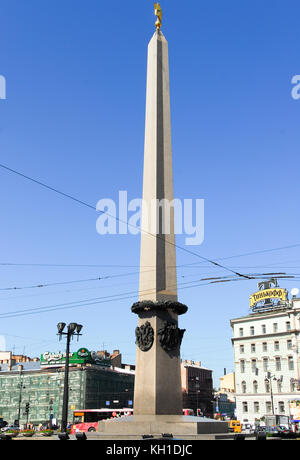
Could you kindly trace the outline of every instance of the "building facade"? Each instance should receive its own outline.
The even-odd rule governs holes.
[[[214,418],[221,420],[234,419],[235,417],[235,408],[236,410],[235,400],[231,399],[229,399],[226,393],[218,392],[215,396],[213,406]]]
[[[53,422],[60,424],[62,416],[62,409],[64,382],[64,353],[44,353],[39,361],[22,361],[22,363],[3,362],[0,366],[0,416],[9,423],[19,420],[20,424],[31,423],[36,424]],[[92,359],[90,353],[85,357],[79,357],[78,352],[87,353],[87,349],[80,349],[77,353],[70,354],[69,380],[69,395],[68,420],[72,423],[74,410],[99,408],[115,408],[132,407],[133,401],[134,377],[134,371],[111,365],[110,355],[104,358]],[[29,403],[29,409],[28,420],[25,410],[26,403]]]
[[[236,373],[233,372],[229,373],[224,373],[224,376],[220,377],[220,385],[219,392],[228,395],[229,399],[234,397],[235,395],[236,390],[235,385],[235,374]]]
[[[196,362],[189,360],[185,360],[181,362],[181,376],[183,400],[183,408],[192,409],[196,416],[198,412],[207,417],[212,417],[213,411],[213,386],[212,371],[206,368],[202,367],[200,362]]]
[[[282,415],[291,416],[290,406],[292,401],[300,400],[299,350],[300,318],[300,299],[294,297],[290,300],[287,299],[287,292],[282,293],[276,282],[275,286],[261,286],[268,289],[264,289],[252,296],[252,312],[247,316],[231,320],[231,324],[233,335],[232,341],[234,354],[236,397],[236,417],[243,422],[253,423],[264,420],[267,415]],[[275,302],[272,293],[281,300]]]
[[[10,352],[0,352],[0,416],[9,423],[14,423],[17,419],[21,425],[31,423],[35,425],[52,423],[61,424],[64,384],[64,378],[65,352],[46,352],[41,355],[40,359],[14,355]],[[85,348],[81,348],[76,352],[69,353],[69,392],[68,421],[73,422],[73,410],[104,408],[104,409],[133,408],[135,366],[122,363],[122,356],[118,349],[111,354],[106,351],[90,352]],[[186,360],[181,362],[181,372],[183,408],[192,409],[196,415],[197,411],[206,416],[213,417],[213,388],[212,371],[201,366],[200,362]],[[29,410],[28,419],[24,409],[29,402]]]

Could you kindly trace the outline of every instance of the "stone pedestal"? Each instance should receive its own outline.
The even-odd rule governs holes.
[[[112,438],[122,435],[126,435],[130,436],[135,435],[142,437],[142,435],[147,435],[160,436],[165,433],[178,437],[193,437],[200,434],[214,434],[227,433],[228,429],[228,425],[227,422],[221,422],[210,419],[187,416],[162,415],[152,416],[134,416],[124,417],[112,420],[103,421],[99,423],[99,434]]]
[[[177,302],[157,302],[145,301],[133,304],[132,311],[139,316],[138,325],[136,332],[136,342],[137,346],[134,403],[134,412],[135,416],[144,415],[182,415],[181,365],[180,354],[180,347],[184,331],[178,328],[178,316],[188,311],[186,306]]]

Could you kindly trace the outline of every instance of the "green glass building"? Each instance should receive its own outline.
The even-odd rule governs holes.
[[[0,416],[9,423],[19,420],[19,424],[31,423],[35,425],[49,423],[51,419],[56,424],[61,424],[63,398],[64,378],[64,354],[58,354],[44,353],[39,362],[31,362],[17,363],[12,366],[1,364],[0,375]],[[73,410],[88,409],[117,408],[132,407],[134,384],[134,371],[120,368],[112,368],[110,360],[98,359],[85,349],[81,349],[76,353],[70,354],[69,381],[69,390],[68,421],[73,422]],[[29,403],[28,421],[25,410],[26,403]],[[87,356],[77,356],[80,350]]]

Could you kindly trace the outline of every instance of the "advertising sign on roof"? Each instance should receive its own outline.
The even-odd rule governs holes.
[[[89,350],[85,348],[81,348],[76,352],[71,352],[69,355],[69,364],[83,364],[87,363],[109,367],[111,363],[110,359],[104,359],[97,355],[97,353],[93,351],[89,351]],[[40,362],[41,366],[45,366],[64,365],[66,360],[66,353],[60,351],[56,353],[52,352],[44,352],[41,356]]]
[[[283,303],[287,302],[288,298],[288,294],[287,290],[279,287],[276,278],[272,278],[258,283],[258,291],[251,295],[249,299],[250,301],[250,308],[254,311],[263,311],[279,307],[280,306],[281,308]],[[278,300],[278,302],[275,301]]]
[[[259,291],[255,293],[250,296],[250,308],[252,308],[258,303],[267,299],[279,299],[283,301],[287,301],[287,291],[284,289],[280,288],[276,288],[274,289],[267,289]]]

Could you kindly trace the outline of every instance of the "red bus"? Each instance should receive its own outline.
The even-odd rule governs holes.
[[[91,409],[77,410],[73,411],[73,424],[71,428],[71,434],[75,434],[77,432],[94,432],[98,430],[98,422],[102,420],[123,416],[129,416],[133,414],[133,408],[124,408],[122,409]]]
[[[194,410],[192,409],[183,409],[183,415],[188,416],[194,416]]]

